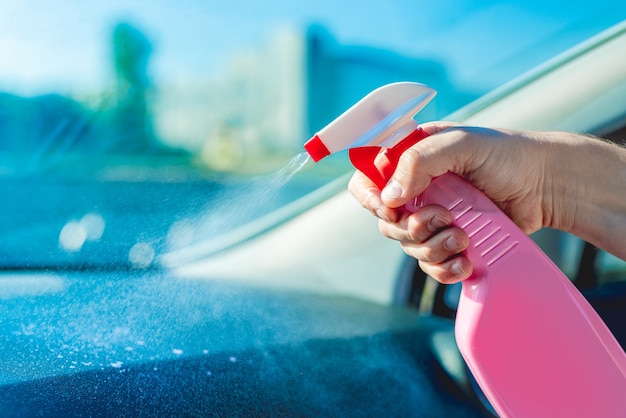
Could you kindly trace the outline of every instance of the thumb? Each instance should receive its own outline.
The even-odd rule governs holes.
[[[451,122],[431,122],[421,125],[422,129],[430,135],[408,149],[403,153],[391,178],[381,193],[381,199],[386,206],[394,208],[403,206],[426,189],[433,178],[442,175],[449,171],[454,171],[458,157],[458,153],[451,151],[450,147],[453,143],[450,136],[438,135],[442,131],[459,126],[458,124]]]

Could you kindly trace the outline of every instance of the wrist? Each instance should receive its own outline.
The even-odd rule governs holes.
[[[581,135],[569,134],[562,134],[552,159],[554,178],[545,180],[551,183],[554,214],[551,226],[571,233],[626,260],[626,247],[623,242],[626,235],[626,149],[599,139]]]

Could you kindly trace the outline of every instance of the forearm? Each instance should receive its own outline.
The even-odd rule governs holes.
[[[571,177],[557,182],[559,189],[555,192],[561,196],[572,193],[569,197],[563,200],[562,209],[570,219],[564,223],[569,227],[563,229],[621,258],[626,260],[626,148],[594,138],[573,136],[565,140],[576,141],[576,146],[567,148],[560,158],[562,164],[567,164],[569,168],[558,173]],[[564,205],[572,205],[565,209]]]

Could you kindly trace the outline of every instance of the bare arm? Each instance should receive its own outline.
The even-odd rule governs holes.
[[[596,139],[583,137],[576,147],[566,147],[563,152],[568,152],[571,156],[571,163],[567,165],[573,179],[563,181],[563,187],[572,187],[577,194],[571,198],[566,190],[562,189],[557,199],[563,202],[574,200],[576,204],[576,209],[570,224],[563,225],[562,229],[590,242],[626,261],[626,148],[612,144]]]

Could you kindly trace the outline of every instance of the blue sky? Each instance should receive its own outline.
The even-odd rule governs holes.
[[[343,44],[376,46],[406,55],[439,60],[449,67],[451,75],[466,83],[478,83],[498,83],[543,61],[558,52],[625,18],[626,2],[611,0],[554,2],[531,0],[500,1],[478,0],[393,0],[371,1],[308,0],[293,1],[275,0],[220,0],[113,0],[105,1],[61,0],[54,2],[0,0],[0,90],[34,94],[43,89],[70,89],[74,86],[103,86],[111,78],[108,63],[108,47],[111,25],[121,20],[131,22],[147,34],[154,46],[153,72],[159,77],[183,77],[210,76],[239,51],[253,50],[263,45],[278,27],[301,29],[312,23],[322,24]]]

